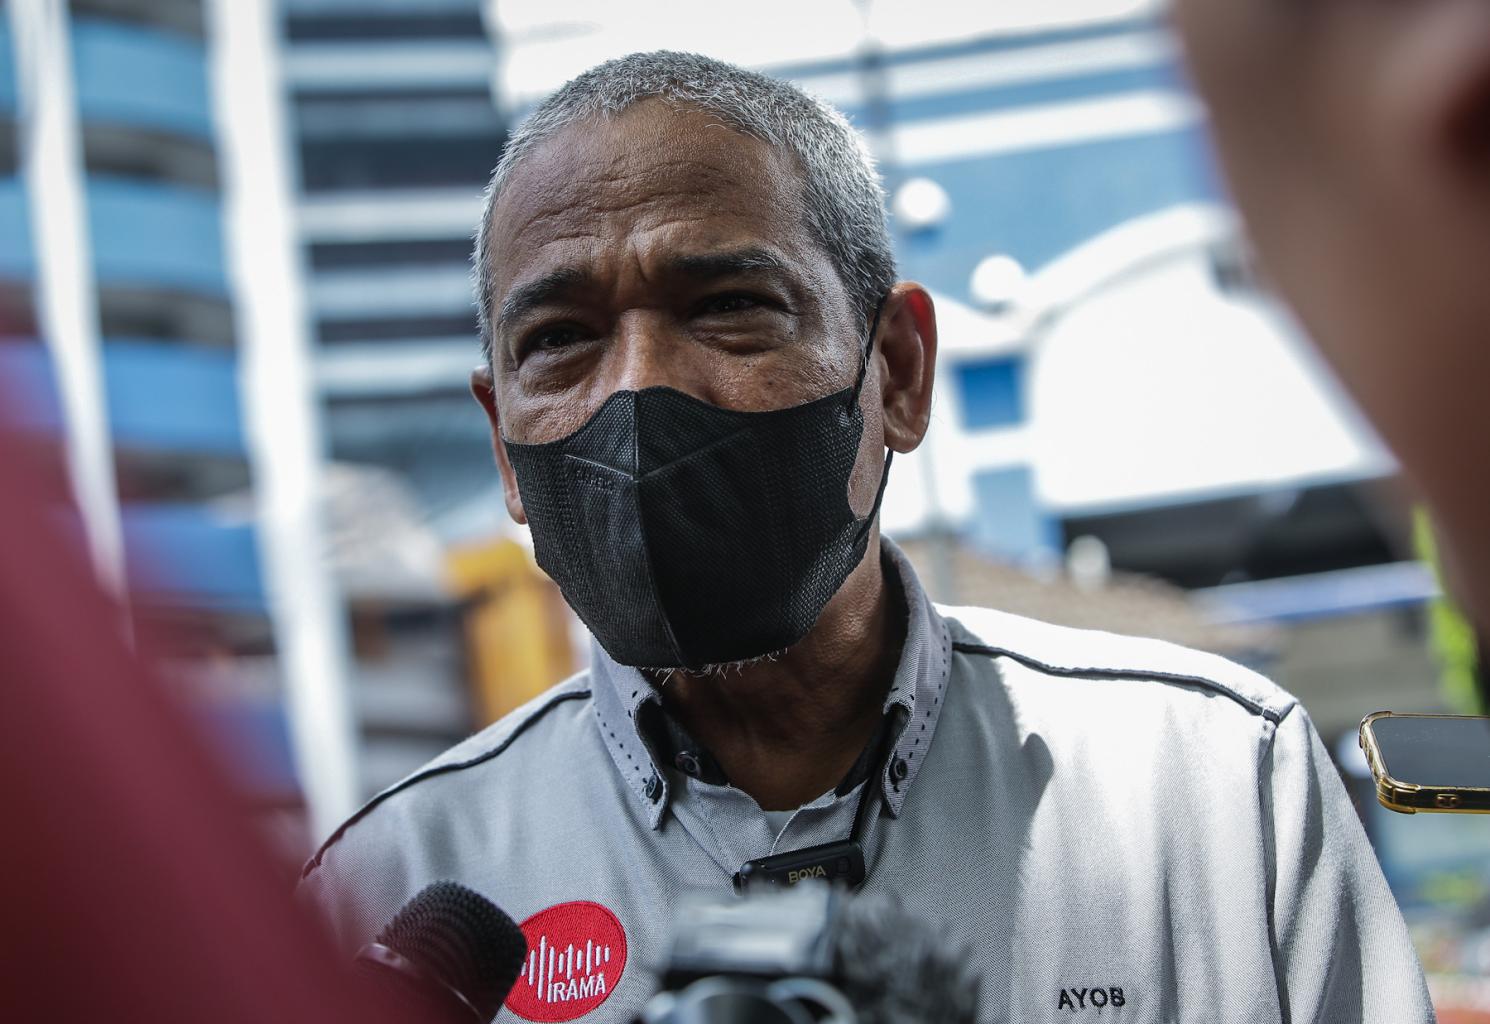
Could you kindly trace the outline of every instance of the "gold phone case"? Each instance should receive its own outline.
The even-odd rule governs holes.
[[[1376,788],[1378,801],[1387,808],[1402,813],[1432,812],[1437,813],[1490,813],[1490,789],[1475,787],[1429,786],[1401,781],[1388,774],[1383,755],[1372,727],[1376,720],[1395,715],[1389,711],[1380,711],[1363,718],[1359,731],[1359,742],[1365,754]],[[1463,718],[1476,716],[1425,715],[1397,715],[1396,717],[1431,718]]]

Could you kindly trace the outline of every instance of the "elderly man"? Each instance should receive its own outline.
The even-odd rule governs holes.
[[[538,559],[594,634],[593,665],[377,797],[333,835],[307,866],[301,891],[324,908],[349,950],[364,941],[428,881],[453,877],[483,892],[523,922],[534,950],[502,1017],[627,1021],[650,992],[679,892],[822,876],[887,894],[939,924],[981,978],[983,1011],[994,1020],[1417,1021],[1429,1016],[1422,980],[1402,922],[1340,783],[1302,707],[1269,682],[1225,660],[1156,642],[1063,629],[986,610],[935,608],[875,520],[891,454],[913,450],[927,430],[936,342],[933,305],[921,286],[895,281],[879,183],[861,142],[841,116],[782,83],[698,56],[653,52],[606,63],[566,84],[518,129],[493,177],[475,254],[487,362],[472,387],[490,418],[509,514],[531,526]]]

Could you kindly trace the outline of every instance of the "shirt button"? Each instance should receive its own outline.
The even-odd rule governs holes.
[[[904,780],[907,776],[909,771],[908,764],[904,758],[896,756],[891,765],[891,777],[897,783]]]
[[[663,785],[659,775],[653,774],[647,781],[645,789],[645,795],[651,802],[655,803],[661,798],[663,790]]]
[[[689,776],[697,776],[700,771],[700,764],[698,759],[691,751],[681,751],[675,757],[674,762],[677,768]]]

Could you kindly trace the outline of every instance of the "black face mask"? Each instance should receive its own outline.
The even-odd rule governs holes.
[[[874,504],[866,518],[856,518],[848,503],[848,487],[865,423],[858,401],[878,320],[876,315],[855,385],[814,401],[781,410],[745,413],[717,407],[665,386],[614,393],[574,434],[546,444],[505,443],[531,528],[537,561],[559,585],[566,599],[611,657],[621,664],[652,668],[687,668],[741,661],[784,650],[806,636],[826,604],[862,559],[888,476],[888,454]]]

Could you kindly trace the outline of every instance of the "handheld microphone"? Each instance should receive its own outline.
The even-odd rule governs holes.
[[[497,1013],[515,981],[527,955],[527,941],[515,922],[486,898],[457,883],[445,880],[425,887],[402,908],[372,942],[360,949],[355,959],[360,972],[414,1018],[433,1024],[488,1024]]]

